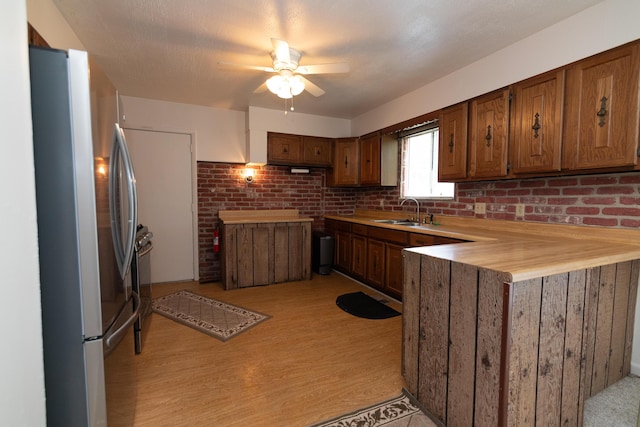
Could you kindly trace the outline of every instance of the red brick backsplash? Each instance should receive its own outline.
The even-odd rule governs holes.
[[[400,208],[399,187],[383,188],[327,188],[325,169],[312,168],[309,174],[290,174],[290,167],[269,165],[255,168],[254,183],[245,183],[242,174],[246,166],[239,164],[198,162],[199,267],[200,281],[220,280],[220,255],[213,252],[213,230],[219,226],[218,210],[298,209],[302,215],[314,218],[313,229],[322,229],[324,215],[350,215],[357,209],[406,211],[408,216],[415,212],[415,203],[406,203]],[[448,215],[507,220],[630,228],[640,228],[640,172],[480,182],[457,184],[454,200],[420,200],[421,214]],[[486,202],[486,215],[476,215],[473,208],[476,202]],[[521,218],[515,215],[515,204],[525,204],[525,216]]]

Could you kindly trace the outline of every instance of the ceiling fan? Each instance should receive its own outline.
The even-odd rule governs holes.
[[[258,93],[263,92],[267,89],[281,98],[288,99],[298,95],[306,89],[308,92],[317,97],[323,95],[325,91],[307,79],[302,75],[318,74],[341,73],[345,73],[349,71],[349,65],[345,63],[339,63],[312,65],[298,65],[301,57],[301,52],[289,46],[288,42],[278,39],[272,38],[273,51],[271,53],[273,63],[272,67],[232,64],[223,62],[219,64],[246,69],[263,71],[276,74],[268,79],[253,92]]]

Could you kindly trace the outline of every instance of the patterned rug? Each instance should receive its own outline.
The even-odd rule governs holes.
[[[435,427],[436,425],[419,407],[419,405],[407,391],[403,389],[403,393],[397,397],[366,408],[360,409],[351,413],[343,415],[328,421],[312,425],[311,427],[378,427],[382,426],[391,427]]]
[[[266,315],[192,293],[186,290],[182,290],[175,293],[162,297],[154,299],[152,305],[153,311],[164,316],[221,340],[225,341],[271,317]]]

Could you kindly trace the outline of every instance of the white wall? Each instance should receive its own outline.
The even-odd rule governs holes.
[[[240,111],[227,110],[195,105],[177,103],[126,96],[121,96],[122,106],[125,117],[123,127],[190,133],[195,135],[196,157],[197,161],[209,161],[239,163],[245,163],[245,113]]]
[[[0,19],[0,46],[4,56],[0,66],[0,90],[4,102],[0,103],[0,128],[4,129],[1,140],[2,152],[0,159],[0,210],[2,217],[0,224],[0,266],[2,289],[0,316],[0,336],[2,340],[0,355],[0,425],[11,426],[42,426],[46,425],[39,277],[34,173],[27,38],[27,15],[26,4],[23,0],[4,2]]]
[[[434,82],[396,99],[356,118],[352,122],[352,135],[361,135],[477,96],[611,48],[640,38],[640,26],[637,21],[640,16],[640,0],[609,0],[598,4],[559,23],[448,75]]]

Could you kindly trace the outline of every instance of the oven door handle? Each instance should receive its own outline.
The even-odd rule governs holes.
[[[151,243],[148,244],[138,252],[138,257],[141,257],[148,254],[153,248],[153,244]]]

